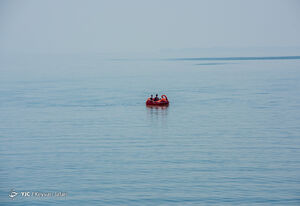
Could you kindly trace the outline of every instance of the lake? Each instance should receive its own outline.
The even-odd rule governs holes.
[[[2,57],[0,81],[0,202],[4,205],[253,205],[300,205],[300,58],[206,58],[202,59],[194,58],[114,58],[99,56],[50,56]],[[145,107],[145,101],[150,95],[154,94],[166,94],[170,102],[169,107]],[[18,193],[13,199],[8,196],[12,190]],[[52,196],[56,192],[65,192],[65,196]],[[50,195],[40,196],[46,193]]]

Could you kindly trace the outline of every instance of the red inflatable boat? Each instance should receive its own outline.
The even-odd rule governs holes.
[[[150,105],[153,106],[151,105],[156,106],[165,106],[169,105],[169,102],[166,95],[162,95],[160,100],[156,101],[152,100],[149,98],[147,99],[146,104],[148,106]]]

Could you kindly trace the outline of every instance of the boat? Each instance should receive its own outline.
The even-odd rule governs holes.
[[[161,99],[157,101],[152,100],[149,98],[147,99],[146,104],[148,106],[168,106],[169,104],[169,103],[168,99],[166,95],[161,95]]]

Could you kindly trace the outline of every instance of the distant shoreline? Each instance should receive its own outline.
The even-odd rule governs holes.
[[[233,61],[258,60],[287,60],[300,59],[300,56],[268,56],[264,57],[211,57],[199,58],[195,57],[191,58],[169,58],[163,60],[172,61]]]

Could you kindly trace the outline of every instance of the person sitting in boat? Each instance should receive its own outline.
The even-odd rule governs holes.
[[[153,100],[153,95],[151,94],[150,100]]]
[[[156,94],[156,98],[155,96],[154,101],[158,101],[159,99],[158,94]]]

